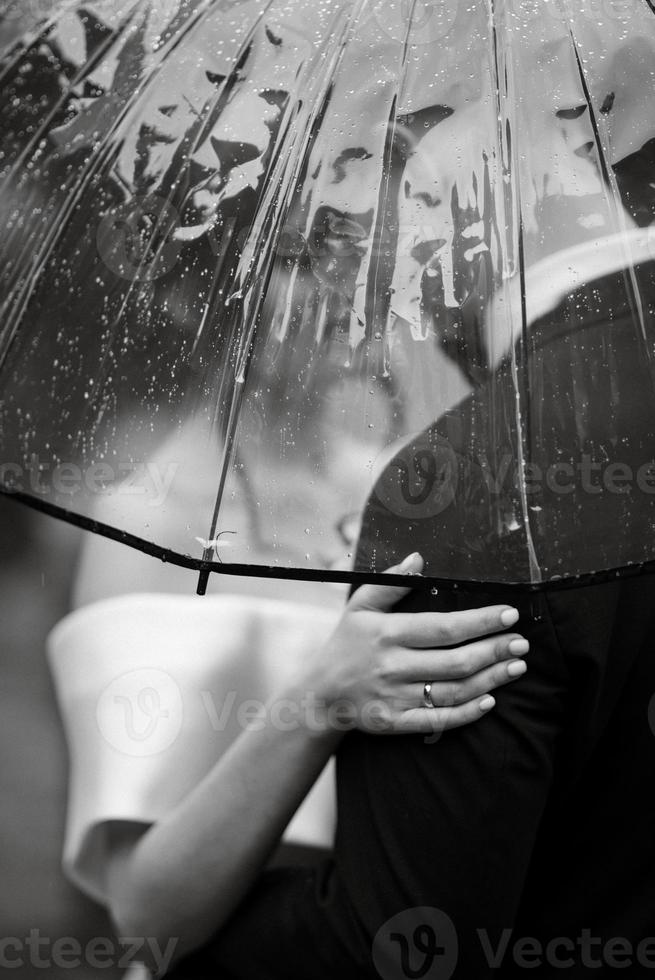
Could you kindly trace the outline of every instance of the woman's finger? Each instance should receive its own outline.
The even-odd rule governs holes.
[[[403,598],[412,591],[413,586],[402,587],[373,584],[367,584],[360,587],[350,600],[347,607],[351,611],[359,611],[364,610],[382,612],[388,612]],[[417,552],[406,557],[403,562],[386,570],[385,574],[421,575],[424,564],[423,559]]]
[[[529,652],[529,642],[519,634],[513,632],[501,636],[489,637],[457,648],[441,650],[407,650],[396,648],[383,654],[385,667],[384,676],[389,682],[448,681],[470,677],[493,664],[524,656]]]
[[[485,637],[506,630],[518,622],[519,614],[517,610],[507,605],[499,605],[446,613],[398,613],[388,619],[387,632],[389,639],[401,646],[413,648],[444,647],[453,647],[481,637]]]
[[[385,694],[393,706],[393,711],[407,710],[423,706],[426,683],[430,683],[429,697],[433,707],[450,707],[460,705],[472,700],[479,699],[490,692],[523,676],[528,668],[524,661],[519,659],[512,659],[486,668],[472,677],[451,681],[424,681],[417,683],[407,683],[397,686],[394,692]]]
[[[381,732],[400,734],[433,734],[472,723],[487,714],[495,705],[495,699],[489,692],[514,681],[525,674],[528,668],[524,660],[514,659],[503,663],[496,664],[481,671],[476,675],[458,682],[433,683],[429,691],[429,698],[434,707],[430,708],[424,704],[425,686],[417,684],[403,686],[389,705]]]
[[[392,717],[386,729],[386,733],[399,734],[422,734],[426,736],[436,736],[447,730],[474,723],[487,715],[495,706],[495,700],[490,694],[483,697],[456,707],[443,707],[432,709],[421,707],[407,710]]]
[[[499,687],[512,682],[525,674],[528,668],[527,664],[522,660],[512,660],[486,668],[475,675],[459,681],[431,683],[430,700],[435,707],[451,707],[461,705],[473,700],[482,698],[486,694]],[[424,687],[416,691],[422,700]]]

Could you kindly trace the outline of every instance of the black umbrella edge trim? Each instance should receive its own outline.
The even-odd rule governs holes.
[[[204,579],[211,573],[235,576],[300,581],[323,582],[356,586],[367,584],[379,584],[404,587],[408,586],[408,576],[380,573],[310,569],[205,561],[180,554],[147,541],[137,536],[19,491],[13,491],[0,486],[1,495],[50,516],[135,549],[167,563],[199,572]],[[424,591],[501,594],[507,597],[508,593],[531,595],[577,588],[655,573],[655,559],[611,569],[531,583],[522,582],[457,579],[446,579],[424,576],[411,576],[412,588]]]

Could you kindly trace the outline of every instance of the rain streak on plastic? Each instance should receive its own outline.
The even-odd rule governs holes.
[[[6,8],[0,36],[9,39],[0,64],[0,490],[189,566],[253,566],[262,574],[379,573],[414,549],[426,557],[426,575],[450,582],[535,584],[637,567],[655,560],[655,405],[653,361],[655,278],[655,15],[649,0],[482,0],[478,2],[399,0],[100,0],[60,3],[46,20],[35,2]]]

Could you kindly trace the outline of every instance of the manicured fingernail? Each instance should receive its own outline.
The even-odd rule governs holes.
[[[409,571],[412,567],[420,558],[420,554],[417,552],[415,552],[406,557],[403,561],[399,566],[399,571],[402,572]]]
[[[530,648],[528,640],[522,639],[516,639],[511,641],[508,648],[510,653],[516,656],[520,656],[528,653]]]
[[[516,623],[519,618],[519,611],[513,608],[510,608],[503,611],[500,618],[502,624],[507,627],[512,625]]]
[[[487,696],[479,702],[479,709],[485,712],[491,710],[495,705],[495,700],[492,696]]]
[[[509,676],[513,677],[517,677],[523,675],[527,670],[527,666],[525,662],[520,660],[509,663],[507,668],[507,672]]]

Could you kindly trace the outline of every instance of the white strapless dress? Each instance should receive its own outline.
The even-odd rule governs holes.
[[[254,596],[224,594],[204,597],[158,594],[132,594],[99,601],[72,612],[53,628],[46,647],[70,752],[69,792],[63,863],[70,880],[98,902],[105,903],[105,871],[107,864],[107,826],[112,820],[149,824],[160,818],[200,780],[310,648],[325,641],[339,619],[339,610]],[[288,826],[285,841],[331,847],[335,823],[334,773],[330,762]],[[289,722],[282,709],[278,723]]]

